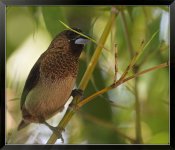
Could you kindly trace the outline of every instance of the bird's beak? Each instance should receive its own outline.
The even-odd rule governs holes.
[[[83,37],[80,37],[75,40],[75,44],[83,44],[83,45],[89,42],[89,40]]]

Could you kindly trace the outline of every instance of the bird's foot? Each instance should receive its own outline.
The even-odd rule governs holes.
[[[49,127],[49,129],[53,131],[53,133],[57,135],[59,139],[60,138],[62,142],[63,144],[64,142],[64,140],[62,135],[62,131],[66,131],[64,130],[66,129],[58,127],[54,127],[49,124],[45,121],[44,124]]]
[[[75,97],[78,96],[82,97],[83,95],[83,90],[79,89],[74,89],[73,91],[72,89],[71,96]]]
[[[83,90],[79,89],[75,89],[73,90],[72,91],[71,96],[73,96],[73,98],[77,96],[79,96],[81,101],[82,97],[83,97]],[[79,108],[77,104],[78,102],[77,101],[74,103],[70,103],[69,105],[69,109],[73,110],[75,112],[79,110]]]
[[[63,143],[64,143],[64,139],[62,135],[62,131],[65,131],[65,129],[63,128],[54,127],[51,129],[54,133],[55,134],[59,137],[57,138],[60,138],[62,142]]]

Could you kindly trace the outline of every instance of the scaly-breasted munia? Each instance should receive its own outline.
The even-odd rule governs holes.
[[[29,74],[27,79],[22,93],[20,105],[22,113],[22,120],[18,126],[18,130],[22,129],[30,123],[43,123],[50,127],[50,125],[45,121],[57,113],[62,111],[64,107],[65,103],[66,103],[70,96],[75,83],[78,71],[78,63],[79,57],[84,47],[84,45],[89,41],[78,34],[70,30],[65,30],[59,34],[55,37],[46,51],[42,54],[34,65]],[[75,31],[81,32],[81,29],[74,28]]]

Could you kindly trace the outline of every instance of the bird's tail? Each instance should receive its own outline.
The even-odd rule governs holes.
[[[18,129],[18,131],[22,129],[31,123],[26,123],[23,119],[18,126],[17,131]]]

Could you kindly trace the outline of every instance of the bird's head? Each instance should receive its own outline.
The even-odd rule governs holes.
[[[68,39],[71,43],[71,44],[78,45],[86,45],[84,44],[88,43],[89,40],[86,38],[70,30],[65,30],[65,34]],[[82,31],[78,28],[72,28],[76,31],[82,33]]]
[[[79,57],[79,56],[81,53],[83,49],[85,44],[88,43],[89,40],[86,38],[70,30],[65,30],[63,31],[57,35],[51,43],[51,46],[50,44],[49,48],[53,48],[60,51],[61,49],[61,51],[70,52]],[[81,30],[77,28],[72,28],[75,30],[81,33],[83,32]]]
[[[53,44],[55,48],[59,48],[59,50],[66,51],[66,52],[70,52],[75,55],[79,57],[83,49],[85,44],[89,42],[90,41],[86,38],[70,30],[65,30],[63,31],[57,35],[55,39],[53,40]],[[83,32],[81,30],[77,28],[72,28],[75,30],[81,33]]]
[[[77,53],[81,53],[81,52],[83,49],[85,44],[89,42],[90,41],[86,38],[82,36],[81,35],[74,32],[70,30],[67,30],[63,31],[65,34],[69,43],[70,49],[72,52]],[[83,32],[78,28],[72,28],[75,30],[81,33]]]

